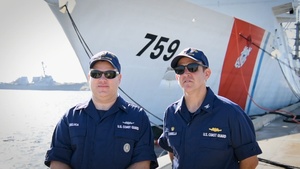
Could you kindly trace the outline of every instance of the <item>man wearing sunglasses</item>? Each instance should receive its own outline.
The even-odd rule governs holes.
[[[132,169],[147,169],[158,167],[156,156],[154,150],[154,141],[150,123],[147,115],[144,110],[125,101],[122,97],[118,95],[118,88],[121,82],[121,66],[116,56],[112,53],[108,51],[102,51],[95,55],[90,60],[90,69],[88,79],[92,96],[90,100],[84,103],[78,104],[67,112],[58,123],[53,134],[51,146],[46,155],[45,164],[52,169]]]
[[[173,169],[254,169],[258,164],[258,160],[257,155],[262,153],[256,139],[254,128],[253,124],[251,120],[238,105],[223,97],[215,95],[211,89],[206,86],[206,82],[211,75],[211,71],[208,60],[203,52],[194,48],[186,48],[172,60],[171,65],[176,74],[176,78],[180,86],[183,90],[183,97],[179,100],[169,106],[165,112],[163,127],[163,132],[159,139],[159,145],[164,149],[168,151],[172,163]]]

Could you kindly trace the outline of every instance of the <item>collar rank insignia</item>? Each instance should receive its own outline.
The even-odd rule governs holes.
[[[206,109],[207,109],[211,106],[208,104],[204,106]]]

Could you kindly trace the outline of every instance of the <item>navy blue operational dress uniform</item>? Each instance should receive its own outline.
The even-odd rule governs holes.
[[[256,140],[255,132],[253,124],[251,120],[237,104],[223,97],[215,95],[211,89],[205,85],[206,79],[192,91],[195,80],[199,76],[207,70],[208,66],[208,61],[205,55],[199,50],[191,48],[187,48],[174,59],[171,64],[178,76],[186,76],[177,78],[183,82],[179,82],[184,91],[184,96],[177,101],[171,104],[166,110],[164,115],[163,132],[159,139],[159,145],[173,155],[172,162],[173,169],[240,169],[240,162],[250,157],[254,157],[254,164],[249,163],[255,166],[257,162],[256,155],[262,152]],[[203,98],[201,104],[194,112],[190,112],[187,106],[187,99],[196,92],[201,85],[201,90],[206,92],[198,95]],[[187,64],[183,64],[183,68],[177,68],[182,58],[185,58]],[[199,63],[198,67],[187,66],[191,63]],[[185,84],[188,80],[191,83]],[[199,74],[195,73],[200,70]],[[199,67],[203,67],[203,71]],[[193,76],[197,76],[194,80]]]
[[[118,97],[117,101],[109,111],[105,112],[101,118],[92,101],[80,104],[69,110],[67,114],[63,116],[56,128],[52,140],[52,147],[47,153],[46,163],[49,163],[50,161],[57,160],[70,164],[75,169],[79,168],[84,169],[113,168],[118,169],[124,168],[130,164],[138,161],[151,159],[152,161],[156,161],[152,145],[148,143],[153,142],[152,135],[148,134],[151,129],[147,116],[143,110],[128,103],[120,97]]]
[[[109,52],[101,52],[90,59],[91,71],[90,76],[92,76],[90,83],[95,84],[94,89],[92,86],[90,90],[97,90],[93,95],[92,99],[76,105],[68,110],[58,123],[54,131],[50,149],[46,152],[45,165],[50,166],[53,161],[65,164],[70,168],[75,169],[124,169],[136,163],[146,161],[150,161],[149,168],[155,168],[158,166],[156,156],[154,150],[154,141],[150,123],[147,115],[144,110],[127,102],[118,94],[114,93],[115,100],[108,110],[97,109],[95,100],[104,98],[109,91],[107,86],[118,86],[118,82],[115,83],[111,81],[116,79],[120,70],[120,65],[115,55]],[[103,67],[101,64],[111,69],[116,68],[115,72],[108,70],[102,71]],[[106,61],[110,63],[100,63],[95,67],[98,61]],[[104,93],[100,97],[96,98],[97,93]],[[98,66],[99,70],[94,71],[92,70]]]

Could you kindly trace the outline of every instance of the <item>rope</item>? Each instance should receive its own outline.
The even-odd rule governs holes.
[[[73,27],[77,35],[79,40],[83,47],[88,57],[90,58],[94,55],[93,54],[88,46],[80,32],[73,19],[68,9],[67,5],[64,5],[64,6],[66,9],[68,15],[71,21]]]
[[[248,91],[248,90],[245,82],[244,75],[241,67],[240,70],[245,91],[246,91],[248,96],[251,100],[252,104],[253,103],[259,108],[268,112],[273,112],[279,113],[281,115],[288,114],[290,118],[291,117],[292,117],[292,121],[298,124],[300,124],[300,123],[297,119],[297,116],[289,112],[282,110],[272,110],[261,106],[257,103],[256,102]],[[260,49],[265,52],[269,55],[272,56],[270,53],[265,50],[261,48],[256,44],[251,41],[251,40],[247,38],[243,35],[240,33],[239,35],[245,39],[248,43],[250,43]],[[295,95],[299,100],[300,96],[298,96],[292,88],[286,77],[283,72],[281,65],[280,67],[282,72],[285,78],[285,79],[289,85],[289,86]],[[277,61],[279,62],[278,58]],[[272,113],[268,113],[270,114]],[[282,114],[283,113],[285,114]]]
[[[138,103],[132,98],[124,91],[119,86],[119,90],[120,90],[131,100],[136,104],[142,108],[149,114],[150,114],[157,119],[162,122],[164,122],[162,121],[164,120],[159,117],[155,115],[149,111],[141,105]],[[150,123],[154,124],[154,125],[160,129],[164,129],[162,127],[150,121]]]
[[[289,112],[282,110],[273,110],[266,108],[262,106],[257,103],[256,102],[248,91],[245,81],[244,76],[242,69],[243,68],[240,68],[241,76],[242,76],[242,80],[244,87],[245,91],[246,91],[248,96],[251,100],[252,104],[253,103],[259,108],[265,111],[270,112],[263,115],[270,114],[274,113],[273,114],[277,113],[281,115],[283,115],[287,114],[289,116],[287,117],[292,117],[292,121],[293,121],[298,124],[300,124],[300,123],[297,119],[297,116],[290,112]],[[283,113],[285,114],[282,114]]]

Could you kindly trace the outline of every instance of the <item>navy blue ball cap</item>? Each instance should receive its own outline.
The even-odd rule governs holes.
[[[107,51],[102,51],[98,53],[93,56],[92,57],[90,60],[90,68],[94,68],[92,67],[94,66],[96,62],[101,61],[107,61],[111,63],[114,68],[118,70],[119,74],[121,71],[121,66],[118,59],[116,55],[111,52]]]
[[[189,48],[191,47],[187,48],[186,48],[182,51],[176,56],[173,59],[171,63],[171,67],[174,68],[176,67],[179,60],[183,57],[187,57],[196,61],[201,62],[204,66],[209,67],[209,63],[207,58],[203,52],[197,49],[193,48]]]

